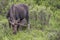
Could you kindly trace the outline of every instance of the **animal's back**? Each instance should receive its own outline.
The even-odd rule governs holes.
[[[22,4],[18,4],[20,5],[15,5],[15,17],[19,18],[18,17],[21,19],[25,18],[27,14],[27,9],[28,9],[26,5]]]

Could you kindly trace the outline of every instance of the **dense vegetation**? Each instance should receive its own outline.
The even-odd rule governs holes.
[[[60,24],[60,0],[0,0],[0,40],[60,40],[60,26],[59,28]],[[19,32],[15,35],[12,34],[12,30],[8,27],[8,22],[6,18],[6,13],[7,15],[8,10],[11,6],[13,4],[23,4],[21,3],[28,5],[29,9],[29,14],[30,18],[29,16],[30,20],[31,28],[30,30],[25,29],[21,31],[17,31]]]

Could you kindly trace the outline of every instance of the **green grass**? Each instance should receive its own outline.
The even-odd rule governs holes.
[[[10,34],[9,33],[4,36],[3,39],[4,40],[48,40],[45,34],[45,33],[40,30],[35,30],[37,29],[32,30],[32,29],[29,31],[25,30],[23,31],[19,31],[16,35]]]
[[[18,31],[16,35],[12,34],[12,29],[9,28],[8,23],[6,18],[2,19],[1,18],[0,25],[0,40],[57,40],[59,38],[57,37],[60,37],[60,36],[59,36],[60,34],[59,35],[57,34],[60,33],[59,31],[60,28],[58,26],[57,29],[54,25],[53,23],[53,26],[48,26],[50,27],[46,26],[41,26],[39,22],[40,21],[36,21],[32,20],[30,21],[31,25],[31,29],[30,30],[26,30],[28,29]],[[51,22],[52,22],[52,21],[51,20]]]

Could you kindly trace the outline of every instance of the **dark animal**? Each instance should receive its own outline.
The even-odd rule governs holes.
[[[20,25],[20,22],[25,18],[27,22],[28,26],[28,30],[30,28],[29,23],[29,15],[28,10],[28,6],[24,4],[17,4],[19,5],[13,4],[9,10],[7,14],[7,18],[9,23],[9,27],[11,27],[12,25],[13,31],[13,32],[15,35]]]

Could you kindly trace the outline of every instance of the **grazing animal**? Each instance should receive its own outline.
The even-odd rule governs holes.
[[[7,18],[9,23],[9,27],[13,26],[12,27],[13,31],[13,34],[17,34],[16,33],[20,25],[20,22],[25,18],[27,22],[28,26],[28,29],[30,29],[29,18],[29,11],[28,13],[29,9],[28,11],[28,6],[24,4],[16,4],[18,5],[14,4],[13,4],[9,10],[7,14]]]

